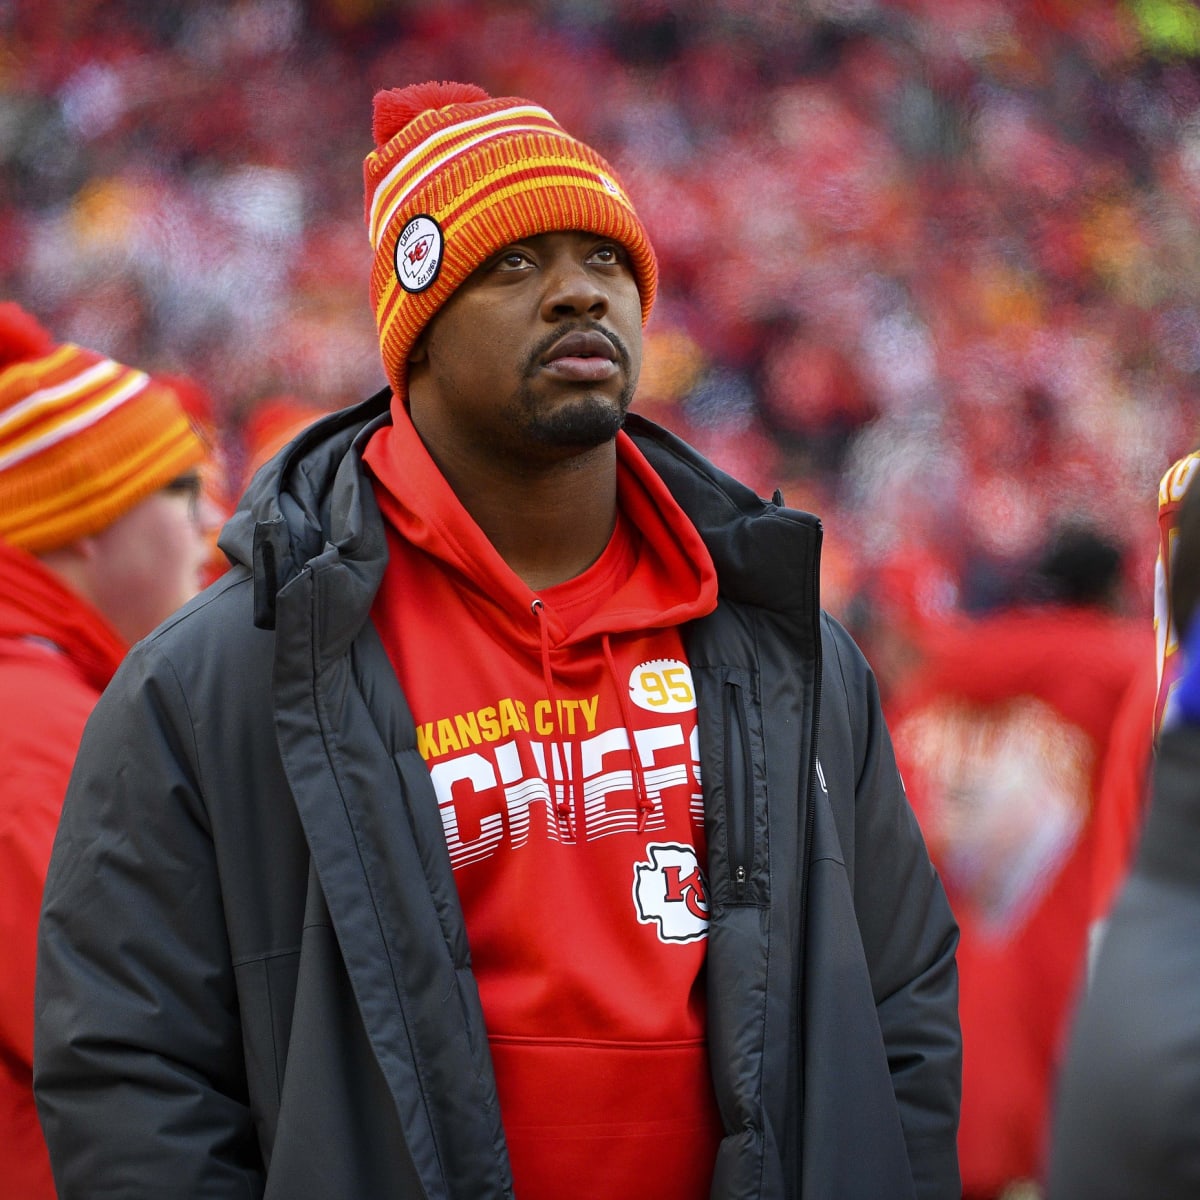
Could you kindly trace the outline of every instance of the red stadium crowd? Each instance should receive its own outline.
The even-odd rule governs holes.
[[[560,4],[395,4],[374,0],[242,0],[198,5],[41,0],[0,9],[5,45],[0,91],[0,287],[66,337],[197,380],[236,463],[242,424],[259,401],[286,393],[326,408],[363,396],[382,382],[362,282],[369,253],[353,182],[370,135],[360,119],[374,89],[397,78],[477,78],[495,94],[534,95],[607,153],[632,186],[662,260],[663,286],[640,403],[737,472],[823,514],[828,531],[827,602],[838,607],[837,584],[905,539],[936,552],[971,608],[996,604],[1058,517],[1086,518],[1131,546],[1135,600],[1147,608],[1154,485],[1168,463],[1192,447],[1200,335],[1200,83],[1181,5],[1083,0],[980,0],[948,6],[921,0],[794,4],[639,0]]]
[[[1172,0],[810,0],[556,0],[552,3],[235,0],[180,6],[140,0],[17,0],[0,11],[0,289],[67,339],[172,377],[216,450],[209,491],[228,507],[256,466],[310,415],[361,399],[384,384],[365,281],[371,260],[357,181],[371,137],[361,118],[376,88],[419,79],[472,79],[494,94],[533,97],[612,161],[631,190],[660,258],[660,286],[637,403],[737,476],[824,519],[824,605],[850,624],[876,667],[914,804],[962,922],[967,1094],[962,1164],[968,1196],[993,1196],[1044,1171],[1051,1078],[1087,947],[1094,806],[1120,695],[1154,662],[1151,613],[1159,477],[1200,440],[1200,14]],[[1084,536],[1085,559],[1051,561],[1063,529]],[[1044,739],[1054,775],[1027,766]],[[1038,1011],[1037,1044],[1017,1047]]]

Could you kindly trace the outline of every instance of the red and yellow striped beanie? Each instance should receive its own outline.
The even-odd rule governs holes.
[[[577,230],[608,236],[628,249],[641,298],[643,323],[648,319],[657,287],[657,263],[649,238],[615,172],[592,148],[568,135],[546,110],[522,98],[494,98],[474,85],[432,82],[375,93],[373,131],[376,148],[364,161],[365,215],[374,256],[370,279],[370,295],[379,333],[383,364],[395,394],[405,394],[408,354],[426,324],[473,270],[510,242],[542,233]]]
[[[69,343],[56,346],[48,332],[16,303],[0,303],[0,539],[35,554],[58,548],[104,528],[148,496],[204,460],[206,450],[174,392],[141,372]]]

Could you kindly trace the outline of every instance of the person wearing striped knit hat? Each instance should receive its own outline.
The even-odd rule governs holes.
[[[1089,936],[1093,954],[1101,938],[1109,910],[1130,868],[1142,830],[1154,751],[1162,730],[1173,722],[1173,695],[1177,686],[1181,661],[1179,632],[1168,604],[1178,549],[1178,516],[1200,463],[1200,453],[1193,451],[1175,460],[1159,480],[1157,508],[1157,545],[1153,602],[1154,658],[1143,665],[1126,690],[1114,719],[1112,739],[1103,764],[1095,811],[1096,837],[1092,869],[1091,928]]]
[[[960,1194],[955,1142],[960,1068],[953,917],[904,794],[868,666],[849,636],[818,607],[820,522],[755,494],[664,430],[630,412],[658,276],[651,240],[614,168],[534,102],[436,81],[378,93],[364,175],[372,302],[387,388],[306,427],[259,469],[220,538],[232,570],[122,665],[85,734],[47,881],[39,945],[35,1091],[62,1199],[98,1195],[613,1200],[839,1196],[842,1200],[950,1200]]]
[[[86,719],[126,650],[195,592],[205,555],[203,532],[194,508],[205,449],[172,392],[145,374],[76,345],[59,344],[27,311],[12,302],[0,304],[0,943],[5,951],[0,986],[0,1191],[29,1200],[49,1200],[56,1195],[31,1089],[36,927],[43,882],[69,774]]]
[[[1200,1194],[1200,855],[1200,489],[1192,482],[1197,458],[1189,454],[1164,475],[1160,503],[1170,506],[1165,579],[1169,636],[1159,643],[1172,651],[1166,677],[1171,697],[1153,751],[1144,820],[1127,875],[1123,878],[1097,950],[1088,986],[1079,998],[1057,1094],[1047,1200],[1121,1200],[1133,1196],[1169,1200],[1188,1200]]]

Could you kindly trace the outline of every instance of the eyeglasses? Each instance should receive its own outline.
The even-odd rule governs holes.
[[[164,485],[160,490],[170,494],[184,494],[188,501],[188,516],[193,521],[197,521],[200,516],[200,509],[203,492],[203,482],[201,477],[198,473],[192,472],[180,476]]]

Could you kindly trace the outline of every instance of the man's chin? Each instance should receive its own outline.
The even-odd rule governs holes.
[[[596,448],[613,440],[622,427],[627,406],[605,398],[593,397],[559,409],[536,420],[534,426],[537,437],[544,445],[583,451]]]

